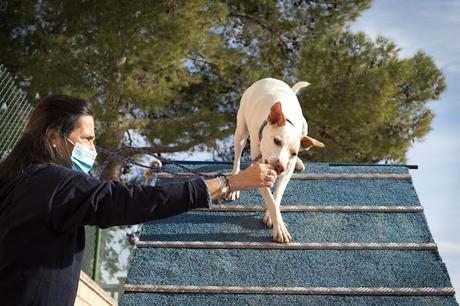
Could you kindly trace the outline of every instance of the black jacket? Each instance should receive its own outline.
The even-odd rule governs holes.
[[[188,181],[155,187],[139,185],[126,186],[114,181],[101,182],[94,178],[67,168],[55,165],[29,166],[24,174],[10,181],[0,178],[0,305],[73,305],[75,301],[85,241],[84,225],[95,225],[102,228],[118,225],[137,224],[151,220],[164,218],[185,212],[193,208],[208,207],[209,198],[206,184],[200,177]]]

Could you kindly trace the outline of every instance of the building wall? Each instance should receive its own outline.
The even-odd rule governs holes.
[[[81,273],[80,278],[75,305],[76,306],[114,306],[118,303],[112,298],[96,283],[86,274],[82,270]]]

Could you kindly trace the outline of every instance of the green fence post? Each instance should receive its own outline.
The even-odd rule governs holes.
[[[99,265],[100,247],[101,233],[101,229],[97,228],[96,231],[95,240],[94,259],[92,275],[92,278],[96,283],[99,276]]]

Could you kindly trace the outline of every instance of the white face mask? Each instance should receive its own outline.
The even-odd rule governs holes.
[[[84,173],[88,174],[94,164],[97,155],[96,151],[90,150],[85,146],[78,143],[74,143],[67,138],[68,141],[74,145],[71,156],[72,166],[73,169]]]

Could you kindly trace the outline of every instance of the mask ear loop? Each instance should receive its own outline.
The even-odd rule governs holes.
[[[68,137],[65,137],[65,140],[70,142],[71,144],[75,146],[75,142],[74,144]],[[67,147],[67,143],[66,141],[66,145]]]

